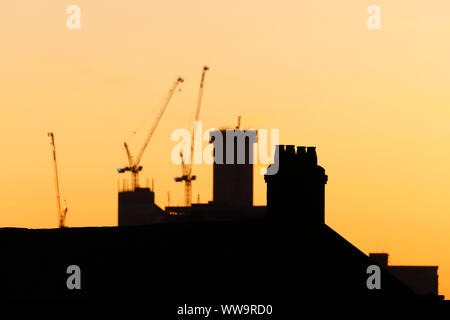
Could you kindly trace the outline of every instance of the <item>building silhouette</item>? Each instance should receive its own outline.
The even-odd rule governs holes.
[[[166,208],[165,217],[166,221],[232,221],[258,219],[264,219],[267,214],[266,206],[253,206],[253,145],[257,140],[257,132],[254,130],[242,130],[237,128],[233,129],[214,130],[210,134],[210,142],[214,144],[213,181],[213,200],[207,203],[192,204],[191,206],[172,206]]]
[[[422,296],[437,297],[438,295],[438,266],[396,266],[388,265],[388,253],[370,253],[369,258],[373,260],[376,264],[385,269],[391,274],[401,281],[410,288],[417,294]]]
[[[323,167],[318,165],[315,147],[299,147],[279,145],[276,150],[276,162],[265,177],[267,185],[267,206],[265,215],[252,215],[252,206],[217,204],[212,203],[184,208],[173,208],[169,211],[153,211],[156,215],[148,221],[139,217],[154,209],[154,194],[148,189],[137,189],[133,196],[125,192],[119,195],[119,210],[123,210],[123,217],[119,212],[119,222],[128,221],[132,226],[97,228],[73,228],[46,230],[35,230],[8,228],[0,229],[0,244],[2,251],[0,298],[79,299],[97,298],[156,299],[170,300],[181,296],[183,304],[189,298],[201,298],[220,303],[231,297],[236,301],[246,301],[250,298],[259,301],[289,301],[291,307],[308,300],[371,299],[441,299],[436,290],[420,291],[388,267],[381,266],[379,275],[382,286],[378,289],[367,286],[369,266],[383,264],[365,254],[325,224],[325,188],[328,178]],[[66,270],[69,265],[78,265],[82,271],[82,290],[68,290],[66,283],[68,276]],[[138,214],[125,216],[137,207]],[[238,208],[249,209],[240,214]]]
[[[145,225],[164,222],[164,212],[155,202],[155,193],[149,188],[145,188],[137,187],[133,190],[123,190],[118,193],[118,226]]]
[[[156,223],[190,221],[222,221],[256,219],[264,219],[267,213],[266,206],[253,206],[253,145],[257,140],[257,134],[256,130],[224,129],[210,132],[211,138],[210,142],[214,144],[213,183],[213,201],[206,203],[194,203],[190,206],[168,206],[164,210],[155,203],[154,191],[149,188],[143,188],[139,187],[134,190],[125,190],[119,191],[118,198],[118,226],[146,225]]]
[[[213,203],[218,205],[233,206],[253,206],[253,145],[257,140],[257,132],[254,130],[222,130],[210,132],[211,141],[214,145],[213,184]]]
[[[267,205],[269,209],[270,220],[283,222],[288,220],[299,225],[319,225],[325,223],[325,185],[328,179],[324,169],[317,164],[317,156],[315,147],[308,147],[300,146],[296,149],[293,145],[286,146],[277,146],[274,157],[279,159],[278,172],[274,175],[265,175],[265,180],[267,184]]]

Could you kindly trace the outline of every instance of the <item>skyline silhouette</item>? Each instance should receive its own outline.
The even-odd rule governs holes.
[[[324,168],[318,165],[316,147],[301,147],[276,145],[277,173],[264,175],[267,186],[267,210],[263,216],[252,216],[245,213],[233,214],[235,208],[253,207],[247,203],[210,203],[202,216],[190,214],[173,215],[168,212],[135,211],[148,203],[141,195],[145,188],[137,188],[132,192],[122,192],[123,199],[119,194],[119,209],[122,202],[131,204],[130,208],[119,213],[119,225],[122,215],[135,225],[104,228],[64,228],[48,230],[0,229],[0,240],[4,262],[0,267],[0,273],[6,275],[0,288],[0,297],[16,299],[84,299],[125,298],[130,299],[169,298],[223,299],[227,297],[246,299],[257,297],[271,301],[282,298],[286,301],[328,299],[387,299],[440,300],[445,297],[438,295],[437,273],[433,278],[422,279],[417,267],[399,268],[387,266],[387,256],[367,256],[325,224],[325,189],[328,179]],[[136,213],[162,216],[160,220],[136,222]],[[225,164],[221,170],[229,172],[247,164]],[[370,268],[375,267],[376,286],[372,288]],[[417,290],[416,282],[435,291]],[[233,176],[226,182],[219,177],[221,183],[234,185]],[[129,201],[128,194],[140,196]],[[24,273],[24,268],[33,272]],[[416,277],[410,272],[414,268]],[[438,267],[432,267],[435,273]]]
[[[128,160],[123,150],[123,142],[128,141],[131,150],[138,151],[174,78],[179,74],[186,80],[174,96],[142,159],[141,183],[154,181],[155,203],[164,210],[170,190],[170,207],[184,206],[183,184],[175,184],[172,178],[180,176],[180,166],[171,162],[170,153],[176,142],[170,140],[171,133],[178,128],[192,129],[201,67],[206,64],[212,68],[207,78],[201,115],[204,128],[234,127],[240,114],[242,128],[280,129],[280,145],[293,144],[318,147],[321,163],[331,178],[326,186],[327,194],[325,223],[367,255],[372,252],[389,252],[391,265],[438,265],[440,293],[450,297],[450,257],[445,254],[450,246],[449,151],[450,131],[449,120],[450,46],[445,40],[450,29],[450,2],[437,0],[432,3],[402,0],[374,2],[381,10],[381,29],[368,29],[368,6],[357,0],[313,2],[287,0],[282,3],[255,0],[219,2],[202,0],[191,2],[131,3],[119,0],[110,3],[82,0],[73,1],[81,10],[81,29],[67,29],[68,4],[51,1],[22,0],[2,3],[0,69],[0,133],[2,150],[0,196],[0,227],[38,228],[57,228],[53,171],[47,132],[55,132],[59,168],[69,208],[66,223],[69,227],[117,226],[119,174],[114,174],[117,167],[127,165]],[[210,165],[194,165],[193,202],[213,202],[213,174]],[[266,185],[258,164],[254,167],[253,206],[266,207]]]

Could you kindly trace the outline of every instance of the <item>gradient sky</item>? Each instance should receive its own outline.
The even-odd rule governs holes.
[[[326,192],[326,222],[364,252],[389,252],[391,265],[439,265],[440,293],[450,297],[450,187],[450,41],[450,1],[375,0],[317,1],[216,0],[166,1],[85,0],[51,1],[14,0],[0,2],[0,147],[2,151],[0,194],[0,227],[52,228],[57,226],[54,186],[48,131],[54,131],[65,196],[69,204],[68,226],[117,225],[117,167],[127,164],[122,142],[127,138],[134,152],[138,149],[173,80],[180,74],[186,79],[181,91],[176,93],[143,158],[144,170],[140,179],[155,178],[157,204],[167,206],[167,191],[171,192],[171,204],[182,204],[184,187],[172,180],[182,169],[170,162],[170,151],[176,143],[170,141],[170,133],[177,128],[191,128],[201,68],[206,63],[211,69],[207,77],[201,118],[205,128],[235,125],[237,116],[241,114],[243,127],[280,129],[280,143],[317,146],[319,161],[329,176]],[[194,181],[193,194],[204,202],[212,199],[212,168],[203,165],[193,167],[199,181]],[[368,30],[366,9],[372,3],[381,7],[382,30]],[[68,30],[66,9],[72,3],[81,7],[81,30]],[[265,186],[262,176],[255,175],[255,204],[265,204]]]

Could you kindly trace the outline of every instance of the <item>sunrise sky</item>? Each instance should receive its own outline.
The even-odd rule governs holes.
[[[201,70],[205,63],[211,68],[207,77],[201,114],[204,128],[234,126],[238,115],[242,115],[242,125],[247,128],[279,128],[281,144],[316,145],[320,164],[326,169],[329,179],[326,189],[326,223],[366,253],[383,251],[390,253],[390,265],[438,265],[440,293],[450,297],[450,124],[450,1],[374,0],[316,1],[218,0],[164,1],[87,0],[53,1],[14,0],[0,2],[0,138],[2,180],[0,184],[0,227],[52,228],[57,226],[54,184],[48,131],[54,132],[65,197],[69,205],[68,226],[108,226],[117,224],[117,189],[119,176],[115,169],[128,163],[122,143],[128,141],[133,151],[137,151],[173,81],[178,74],[186,78],[181,90],[175,94],[143,158],[142,180],[154,178],[157,203],[164,208],[170,189],[172,206],[183,202],[183,186],[172,181],[182,169],[170,161],[170,152],[177,142],[170,141],[171,132],[178,128],[191,128]],[[193,168],[198,178],[193,185],[193,198],[205,202],[212,199],[212,169],[204,164]],[[81,9],[81,30],[68,30],[66,7],[76,3]],[[368,30],[366,8],[373,3],[381,8],[381,30]],[[264,179],[258,173],[255,177],[255,204],[266,204]]]

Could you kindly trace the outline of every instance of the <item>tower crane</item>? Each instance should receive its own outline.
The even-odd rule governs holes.
[[[56,195],[57,208],[58,222],[59,228],[64,228],[65,226],[65,220],[68,210],[67,203],[63,195],[64,207],[65,208],[61,208],[61,204],[60,193],[57,163],[56,156],[56,151],[54,135],[52,132],[49,132],[48,135],[50,138],[50,142],[52,149],[53,160],[54,168],[55,183]]]
[[[182,170],[182,176],[174,178],[175,182],[180,182],[184,181],[184,188],[185,206],[190,206],[192,202],[192,181],[196,180],[196,176],[192,174],[192,168],[194,145],[194,128],[191,136],[190,155],[190,161],[187,163],[185,163],[184,158],[182,152],[180,154],[181,158]],[[204,84],[206,73],[209,69],[208,65],[203,67],[198,95],[197,104],[195,114],[195,120],[194,125],[199,119],[200,111],[203,93]]]
[[[126,142],[124,142],[124,145],[129,162],[129,166],[121,168],[117,168],[119,173],[123,173],[130,170],[132,177],[132,190],[139,186],[139,173],[144,167],[139,165],[144,152],[154,133],[158,124],[168,105],[177,87],[180,83],[184,82],[184,78],[178,77],[175,81],[170,89],[168,94],[161,107],[143,144],[136,157],[134,158],[131,153],[129,148]]]

